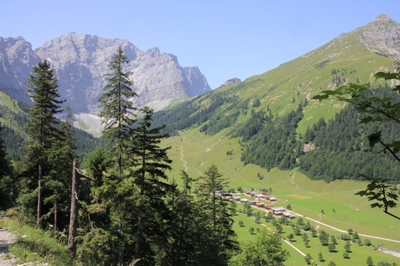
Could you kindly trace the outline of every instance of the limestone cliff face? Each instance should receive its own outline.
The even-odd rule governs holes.
[[[370,51],[380,55],[388,57],[394,60],[400,60],[400,24],[392,20],[391,17],[386,14],[381,14],[373,21],[369,23],[365,26],[362,35],[358,39],[359,43],[364,46],[368,48]]]
[[[21,38],[10,38],[6,39],[0,38],[0,54],[2,65],[0,69],[0,90],[15,91],[14,95],[21,99],[25,93],[22,88],[33,66],[42,60],[46,59],[50,62],[58,80],[60,95],[67,100],[66,105],[70,106],[74,114],[85,113],[95,114],[99,112],[97,101],[101,95],[105,82],[103,75],[109,72],[108,63],[120,45],[130,62],[124,70],[131,72],[130,78],[133,82],[133,89],[140,97],[132,99],[137,107],[148,105],[157,110],[164,108],[174,102],[193,96],[199,95],[211,90],[204,76],[197,67],[180,67],[177,58],[173,55],[162,53],[156,48],[143,52],[125,39],[109,39],[83,34],[69,33],[58,38],[47,42],[33,52],[30,44]]]
[[[0,89],[15,98],[21,99],[27,102],[29,99],[26,93],[27,86],[26,85],[26,80],[29,76],[33,65],[37,65],[41,60],[33,51],[30,43],[26,41],[21,37],[13,38],[4,38],[0,37]]]
[[[178,101],[188,97],[198,95],[211,90],[205,78],[197,68],[193,71],[186,71],[179,65],[176,57],[172,55],[161,53],[157,47],[144,52],[126,40],[120,39],[107,39],[89,35],[69,33],[54,40],[47,42],[34,52],[42,58],[50,60],[59,79],[60,91],[72,108],[74,113],[98,113],[97,100],[102,93],[102,89],[105,85],[103,75],[108,72],[108,63],[112,58],[113,53],[121,46],[130,63],[126,66],[125,70],[131,72],[132,88],[140,97],[132,100],[138,108],[147,104],[157,110],[164,108],[174,101]],[[196,81],[201,77],[201,82],[190,82],[193,76],[197,77]]]
[[[70,33],[47,42],[42,46],[34,51],[40,58],[49,60],[58,80],[60,94],[67,100],[66,104],[72,108],[73,113],[98,113],[97,100],[101,95],[104,84],[103,74],[107,73],[108,69],[107,65],[116,49],[121,46],[126,56],[131,60],[136,58],[137,48],[125,40],[117,39],[105,39],[94,36]]]

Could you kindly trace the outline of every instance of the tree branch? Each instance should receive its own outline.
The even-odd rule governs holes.
[[[400,217],[386,211],[384,211],[385,213],[395,218],[400,220]]]
[[[82,173],[75,167],[76,172],[82,177],[89,179],[93,181],[96,181],[96,179],[92,177],[90,177]]]
[[[393,149],[389,149],[391,148],[380,140],[382,139],[379,139],[379,141],[385,148],[386,149],[394,156],[396,160],[400,162],[400,158],[391,150]]]

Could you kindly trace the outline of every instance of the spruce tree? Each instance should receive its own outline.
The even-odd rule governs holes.
[[[48,169],[47,154],[52,145],[59,137],[58,127],[59,121],[56,117],[58,113],[62,112],[61,105],[64,101],[59,99],[60,95],[57,88],[58,88],[57,80],[48,62],[45,60],[32,68],[32,74],[28,79],[29,95],[33,101],[33,106],[29,111],[31,117],[31,121],[27,123],[27,127],[29,136],[28,154],[30,159],[34,163],[37,170],[37,197],[36,220],[36,226],[41,227],[42,206],[43,202],[42,188],[43,177]]]
[[[80,190],[79,202],[81,206],[79,218],[80,229],[78,238],[80,243],[77,250],[77,254],[81,261],[85,265],[114,265],[118,259],[118,255],[116,255],[112,232],[111,231],[111,224],[109,212],[110,207],[106,203],[107,199],[102,191],[107,187],[104,183],[108,181],[106,176],[114,164],[111,153],[103,147],[99,146],[94,150],[86,155],[82,164],[86,174],[95,180],[86,179],[82,179]],[[97,249],[99,245],[102,249]],[[112,190],[110,194],[114,192]]]
[[[192,186],[195,179],[191,178],[186,172],[182,170],[181,175],[183,184],[179,186],[173,181],[174,190],[167,194],[167,208],[171,211],[170,218],[166,222],[164,233],[167,237],[168,241],[164,252],[156,252],[156,265],[196,266],[209,265],[213,265],[213,260],[206,247],[213,243],[212,232],[209,227],[208,221],[201,216],[201,203],[197,201],[191,192]]]
[[[0,122],[0,209],[7,208],[11,204],[13,199],[12,198],[8,190],[8,184],[13,180],[10,180],[11,169],[11,164],[8,158],[4,144],[4,141],[2,137],[2,132],[4,128]]]
[[[134,119],[135,115],[134,112],[136,109],[130,99],[138,96],[131,88],[133,83],[129,78],[130,72],[124,72],[124,66],[129,63],[120,46],[117,51],[113,56],[113,60],[109,62],[108,66],[110,70],[110,73],[105,74],[104,77],[107,82],[103,90],[103,94],[99,99],[99,105],[102,110],[99,115],[101,117],[104,127],[102,137],[107,141],[107,145],[111,148],[114,153],[118,167],[118,175],[122,175],[123,165],[123,155],[126,149],[127,141],[130,137],[131,127],[135,121]]]
[[[233,221],[230,209],[228,206],[228,202],[221,198],[216,199],[216,191],[223,191],[227,186],[228,183],[223,178],[216,165],[212,165],[205,173],[203,177],[200,177],[198,186],[200,203],[202,207],[202,214],[209,222],[209,227],[212,232],[212,240],[208,252],[210,257],[214,257],[214,265],[227,265],[229,258],[235,254],[239,249],[236,235],[232,228],[233,224]]]
[[[99,115],[104,126],[102,137],[106,140],[107,144],[111,149],[116,165],[116,174],[109,176],[109,180],[113,186],[118,186],[124,181],[123,173],[125,162],[125,155],[127,146],[135,116],[134,112],[136,109],[133,105],[131,98],[138,96],[131,88],[133,83],[129,78],[131,72],[124,72],[124,66],[129,63],[128,59],[124,54],[120,46],[108,65],[110,72],[104,75],[104,77],[107,83],[103,89],[103,94],[99,99],[99,105],[102,110]],[[120,206],[112,205],[118,209],[111,208],[111,212],[113,212],[118,225],[118,231],[122,233],[124,231],[122,217],[124,215]],[[124,243],[120,240],[119,255],[119,263],[121,266],[124,262]],[[111,200],[107,202],[113,202]]]
[[[44,204],[50,204],[50,207],[46,216],[50,217],[51,213],[53,216],[53,230],[55,238],[56,236],[56,232],[62,228],[67,228],[68,222],[70,197],[71,193],[70,189],[72,172],[71,171],[72,163],[75,156],[74,149],[75,151],[75,142],[72,136],[73,135],[72,124],[70,120],[62,121],[59,129],[60,137],[58,140],[54,141],[47,153],[47,160],[49,168],[48,172],[44,177],[45,182],[44,184],[44,188],[48,193],[44,197]]]
[[[0,122],[0,182],[2,177],[7,175],[10,171],[10,163],[7,157],[7,155],[6,150],[4,145],[4,141],[2,137],[2,132],[4,128]]]
[[[161,132],[166,126],[152,128],[152,123],[154,111],[147,106],[141,109],[143,116],[134,130],[130,148],[128,153],[132,163],[130,176],[133,178],[133,182],[139,192],[139,203],[136,208],[136,218],[134,238],[135,238],[134,259],[140,259],[139,265],[144,265],[150,263],[151,250],[150,249],[151,244],[156,246],[165,241],[162,230],[162,222],[167,218],[168,214],[164,199],[168,191],[172,189],[171,185],[167,183],[167,176],[165,171],[171,169],[170,165],[172,161],[168,158],[167,152],[170,147],[162,148],[160,146],[161,140],[169,136]]]

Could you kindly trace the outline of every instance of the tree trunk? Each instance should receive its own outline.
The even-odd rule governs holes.
[[[39,163],[38,168],[38,190],[37,207],[37,212],[36,223],[36,227],[39,228],[41,227],[41,218],[42,204],[41,206],[42,200],[41,186],[42,174],[42,167],[41,163]]]
[[[75,169],[76,164],[76,160],[74,158],[72,165],[72,187],[71,196],[70,217],[69,228],[68,243],[67,247],[72,256],[75,257],[76,253],[76,245],[75,240],[77,229],[77,225],[78,207],[79,209],[78,202],[79,185],[80,181],[80,174],[77,173]]]
[[[124,263],[124,248],[123,244],[120,244],[119,251],[119,265],[122,266]],[[120,216],[118,224],[118,229],[119,227],[120,232],[122,232],[122,225],[121,218]],[[121,217],[121,214],[120,215]]]
[[[140,213],[137,222],[136,242],[135,244],[134,257],[136,259],[140,259],[141,245],[141,219],[140,215],[141,215]]]
[[[55,199],[53,203],[54,213],[54,221],[53,230],[54,238],[56,238],[57,224],[57,210],[58,206],[57,203],[57,199]]]

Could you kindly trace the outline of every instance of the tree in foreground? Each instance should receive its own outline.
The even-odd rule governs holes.
[[[75,157],[75,141],[72,136],[73,135],[72,126],[69,122],[63,121],[59,129],[60,135],[59,139],[53,142],[50,148],[47,152],[47,159],[48,171],[44,178],[44,187],[47,195],[44,195],[43,199],[44,203],[48,205],[47,212],[42,215],[45,217],[53,216],[53,233],[56,238],[56,232],[61,228],[67,228],[69,212],[71,178],[72,174],[71,170],[73,161]]]
[[[279,235],[268,231],[267,229],[262,229],[256,238],[255,242],[245,242],[241,244],[241,253],[235,256],[231,260],[231,265],[235,266],[250,265],[283,265],[283,263],[289,255],[289,252],[282,247],[282,241]]]
[[[381,97],[376,97],[368,84],[357,84],[351,83],[330,91],[324,91],[319,95],[313,97],[313,99],[317,99],[321,101],[332,97],[338,100],[352,104],[360,115],[360,122],[365,124],[400,123],[400,103],[398,100],[398,95],[400,91],[400,85],[396,85],[387,96]],[[389,208],[395,208],[398,204],[398,195],[390,191],[391,185],[388,184],[388,181],[398,181],[398,177],[395,177],[369,176],[362,174],[359,175],[369,182],[366,189],[356,193],[356,195],[365,196],[374,203],[370,204],[372,208],[382,208],[385,213],[390,215],[395,218],[400,219],[399,217],[389,212]],[[376,131],[368,136],[369,144],[372,151],[389,154],[391,159],[400,163],[399,150],[400,152],[400,141],[398,131],[388,136],[384,134],[380,131]],[[392,83],[398,84],[400,80],[400,72],[378,72],[375,76],[376,79],[383,79]]]
[[[111,153],[104,148],[99,146],[94,150],[87,154],[83,162],[83,166],[87,175],[93,177],[94,180],[83,179],[80,186],[80,193],[79,197],[80,207],[78,238],[79,245],[76,253],[83,265],[100,265],[104,264],[115,265],[119,258],[115,254],[114,242],[112,234],[109,207],[107,204],[107,198],[105,197],[102,189],[108,181],[106,175],[114,165]],[[101,249],[97,248],[101,245]]]
[[[135,109],[130,98],[137,97],[137,94],[131,90],[132,82],[129,78],[130,72],[124,72],[124,66],[129,62],[126,56],[124,55],[121,47],[120,46],[108,65],[110,72],[104,75],[104,77],[107,83],[103,89],[103,94],[99,99],[99,106],[102,110],[99,115],[104,126],[102,137],[107,141],[107,144],[111,149],[115,155],[117,166],[118,175],[121,175],[123,170],[123,156],[126,151],[126,147],[130,138],[131,130],[134,121],[136,107]]]
[[[59,139],[59,133],[58,128],[59,120],[55,117],[58,113],[62,112],[61,105],[64,101],[59,99],[60,95],[57,88],[58,88],[57,80],[48,62],[45,60],[32,68],[33,73],[28,79],[29,95],[33,101],[33,107],[28,111],[31,117],[31,121],[27,123],[28,134],[29,138],[28,153],[29,159],[35,166],[37,170],[37,188],[36,186],[37,194],[36,223],[37,228],[41,226],[43,195],[43,177],[47,174],[48,166],[47,153],[51,148],[53,143]]]
[[[233,221],[231,211],[229,207],[229,202],[221,198],[216,198],[215,194],[218,190],[222,192],[227,186],[227,182],[219,171],[216,165],[213,165],[209,167],[203,176],[199,178],[198,189],[199,204],[202,206],[201,213],[209,222],[209,228],[213,233],[211,242],[215,244],[209,246],[209,254],[213,254],[214,258],[214,265],[226,265],[231,257],[239,250],[239,246],[236,235],[232,228],[233,226]]]
[[[127,161],[126,154],[132,132],[132,127],[135,121],[135,109],[130,98],[137,97],[137,94],[131,90],[132,81],[129,78],[130,72],[125,72],[124,67],[129,62],[127,57],[124,54],[120,46],[108,65],[110,73],[103,75],[107,83],[103,89],[103,94],[99,99],[99,105],[102,110],[99,115],[104,126],[102,137],[105,139],[108,146],[111,150],[115,163],[115,171],[107,177],[109,181],[108,185],[112,187],[119,188],[124,187],[124,170],[127,166]],[[126,190],[119,190],[120,194],[115,194],[118,198],[111,199],[107,201],[113,206],[110,206],[110,211],[116,222],[117,231],[120,232],[119,241],[120,245],[118,253],[120,266],[124,263],[124,252],[125,238],[124,219],[127,215],[127,209],[124,210],[123,206],[118,204],[111,204],[115,199],[124,202],[123,197],[129,197],[129,192]]]
[[[2,137],[2,132],[4,128],[0,122],[0,180],[1,182],[1,178],[7,175],[11,172],[11,167],[9,159],[8,160],[7,155],[6,150],[4,145],[4,141]]]
[[[156,257],[156,261],[155,265],[198,266],[205,265],[209,265],[213,263],[208,252],[208,246],[212,244],[212,232],[210,231],[208,221],[199,215],[201,208],[200,204],[191,193],[192,186],[195,179],[191,178],[186,172],[182,170],[181,175],[183,183],[180,187],[173,181],[174,188],[167,196],[167,208],[171,210],[170,217],[166,222],[164,233],[167,240],[164,244],[166,248],[155,251]]]
[[[157,246],[161,243],[166,241],[166,236],[163,232],[163,223],[168,218],[169,212],[166,206],[165,197],[173,188],[167,181],[166,171],[171,169],[170,165],[172,161],[168,157],[167,152],[171,147],[162,148],[160,145],[161,141],[169,135],[161,133],[165,126],[157,127],[152,127],[152,123],[154,111],[149,107],[145,106],[140,110],[143,116],[138,122],[138,126],[132,131],[133,135],[130,148],[128,152],[131,162],[130,174],[133,184],[138,188],[138,205],[135,206],[136,213],[134,233],[134,240],[135,244],[134,251],[134,255],[135,259],[140,259],[138,264],[141,265],[152,263],[146,260],[152,255],[151,246]]]
[[[15,183],[11,180],[12,169],[10,160],[8,159],[4,144],[4,141],[2,137],[2,132],[3,128],[0,122],[0,209],[4,209],[8,207],[12,204],[14,199],[13,194],[13,189],[11,188],[15,187]]]

